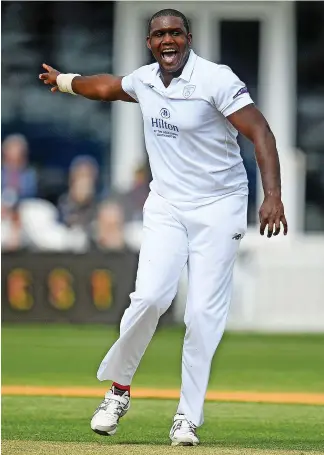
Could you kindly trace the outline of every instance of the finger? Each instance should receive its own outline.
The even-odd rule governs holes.
[[[48,77],[48,73],[41,73],[43,74],[39,74],[39,79],[47,79]]]
[[[270,220],[268,223],[268,232],[267,237],[270,238],[272,236],[273,232],[274,223],[273,220]]]
[[[58,87],[56,86],[51,88],[51,92],[53,92],[53,93],[57,91],[58,89]]]
[[[282,214],[281,219],[281,221],[283,225],[284,229],[283,231],[284,235],[287,235],[288,231],[288,225],[287,221],[284,214],[283,216]]]
[[[275,231],[273,235],[276,236],[280,233],[280,218],[277,218],[275,222]]]
[[[260,233],[263,237],[265,229],[267,224],[267,220],[262,218],[261,216],[260,219]]]
[[[42,67],[48,71],[49,72],[54,69],[50,66],[44,63],[43,62]]]

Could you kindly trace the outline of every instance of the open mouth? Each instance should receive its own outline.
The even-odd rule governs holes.
[[[177,54],[177,51],[174,49],[168,49],[161,52],[161,56],[164,61],[169,64],[171,64],[175,62]]]

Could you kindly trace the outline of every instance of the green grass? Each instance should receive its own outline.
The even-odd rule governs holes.
[[[48,325],[8,325],[4,324],[2,328],[2,383],[6,384],[95,386],[99,384],[96,378],[96,370],[103,356],[118,336],[117,330],[102,326]],[[223,390],[282,391],[299,392],[324,392],[324,335],[268,335],[231,333],[225,335],[214,360],[209,388]],[[180,382],[182,341],[184,332],[182,328],[163,328],[156,333],[140,365],[134,381],[134,386],[149,387],[180,387]]]
[[[2,400],[2,438],[4,442],[2,451],[3,455],[43,455],[124,454],[159,455],[183,453],[187,448],[174,449],[169,447],[168,433],[172,417],[176,409],[176,402],[168,400],[133,400],[132,408],[122,422],[115,438],[100,438],[89,429],[89,420],[99,400],[86,398],[28,397],[4,396]],[[96,379],[96,370],[101,359],[118,335],[117,330],[102,326],[24,325],[6,325],[2,326],[2,384],[14,385],[93,386],[100,384]],[[287,455],[291,449],[297,450],[294,454],[324,453],[324,407],[314,406],[234,403],[215,403],[207,402],[205,408],[206,422],[198,432],[204,446],[194,449],[195,454],[216,455]],[[225,336],[214,361],[210,384],[210,389],[231,390],[324,392],[324,335],[265,335],[232,333]],[[159,329],[150,345],[135,377],[134,385],[145,387],[179,387],[183,328]]]
[[[89,426],[90,417],[98,403],[98,399],[23,397],[4,397],[2,404],[2,439],[21,440],[76,442],[96,442],[98,446],[117,446],[121,444],[165,446],[169,444],[168,433],[177,402],[168,400],[134,400],[131,409],[122,421],[116,435],[112,438],[103,438],[93,433]],[[297,449],[301,451],[316,450],[324,450],[324,407],[314,406],[282,405],[265,404],[207,403],[205,409],[206,424],[198,430],[203,446],[248,448],[292,450]]]

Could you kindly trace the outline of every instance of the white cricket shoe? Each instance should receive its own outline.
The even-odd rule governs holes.
[[[114,387],[112,387],[105,395],[104,399],[98,407],[95,412],[92,418],[91,423],[91,429],[98,434],[105,436],[109,436],[115,434],[117,430],[117,426],[120,418],[124,416],[130,407],[130,397],[127,391],[122,395],[114,394]]]
[[[187,420],[183,414],[176,414],[174,417],[174,422],[171,428],[170,433],[170,438],[172,442],[171,445],[174,446],[194,446],[199,444],[199,440],[196,434],[196,426],[191,422]]]

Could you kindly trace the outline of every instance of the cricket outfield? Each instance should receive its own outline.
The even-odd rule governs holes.
[[[134,381],[134,397],[130,411],[123,419],[116,435],[112,438],[102,438],[90,431],[89,420],[106,386],[96,380],[95,373],[101,358],[117,336],[117,330],[101,326],[34,325],[24,326],[4,325],[2,332],[2,453],[7,454],[100,454],[156,454],[181,453],[185,450],[194,450],[197,454],[233,455],[240,454],[253,455],[324,454],[324,335],[284,335],[226,334],[214,361],[205,410],[205,424],[198,432],[202,445],[197,449],[169,447],[168,433],[175,410],[180,383],[180,362],[183,328],[165,328],[158,331],[144,357]]]

